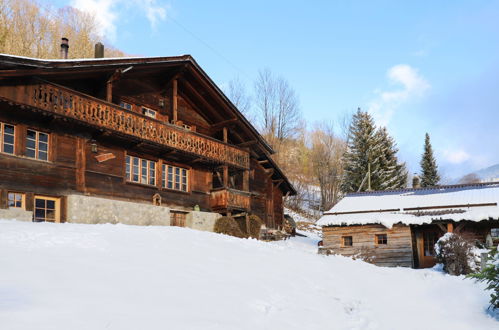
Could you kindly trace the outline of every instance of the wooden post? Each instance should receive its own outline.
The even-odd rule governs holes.
[[[228,142],[228,131],[227,127],[223,127],[223,142],[226,143]]]
[[[177,100],[178,84],[177,79],[174,79],[172,83],[172,118],[174,123],[176,124],[178,118],[177,113]]]
[[[454,229],[454,227],[453,223],[449,222],[448,224],[447,222],[447,231],[448,233],[452,233]]]
[[[78,137],[77,139],[76,150],[76,186],[78,191],[85,192],[86,188],[85,176],[86,166],[86,140],[82,138]]]
[[[228,187],[229,179],[229,170],[228,166],[223,166],[223,185],[226,189]]]
[[[106,83],[106,101],[108,102],[112,102],[112,91],[113,85],[111,79]]]
[[[243,173],[243,191],[249,191],[249,170],[244,170]]]

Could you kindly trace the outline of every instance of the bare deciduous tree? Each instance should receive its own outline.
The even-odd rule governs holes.
[[[465,184],[480,183],[481,181],[480,177],[476,174],[475,173],[471,173],[462,177],[459,181],[460,184]]]
[[[57,10],[49,6],[43,5],[35,0],[0,0],[0,52],[9,54],[41,58],[59,58],[61,37],[67,37],[70,41],[69,58],[88,58],[94,56],[94,46],[96,42],[102,39],[98,32],[98,25],[94,16],[71,7],[67,7]],[[111,47],[106,47],[106,56],[123,56],[124,53]]]
[[[334,132],[334,125],[331,123],[316,124],[311,137],[312,141],[311,152],[310,156],[314,174],[319,184],[321,196],[321,209],[324,211],[328,210],[335,204],[336,204],[341,196],[341,180],[343,168],[342,157],[346,147],[345,141],[337,137]]]
[[[255,103],[258,113],[260,121],[260,128],[262,132],[274,148],[279,149],[279,145],[287,139],[292,138],[297,135],[297,128],[302,124],[298,98],[295,91],[283,77],[277,77],[268,69],[260,71],[255,84]]]
[[[239,110],[244,116],[250,119],[252,117],[250,112],[251,108],[251,99],[246,90],[246,87],[243,81],[238,77],[236,77],[228,82],[226,90],[226,94],[231,101]]]

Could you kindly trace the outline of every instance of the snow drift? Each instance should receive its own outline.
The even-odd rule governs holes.
[[[0,329],[285,329],[497,329],[498,323],[486,313],[489,298],[482,285],[461,277],[448,276],[433,270],[416,270],[396,268],[382,268],[343,257],[316,255],[315,242],[300,238],[284,242],[268,243],[173,227],[141,227],[122,225],[94,225],[31,223],[0,221]]]

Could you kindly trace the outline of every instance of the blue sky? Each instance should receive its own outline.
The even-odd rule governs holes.
[[[71,5],[97,14],[108,42],[127,53],[148,56],[191,54],[220,87],[238,75],[251,90],[253,81],[259,69],[268,68],[286,78],[299,95],[302,112],[309,122],[328,120],[338,121],[344,114],[360,107],[371,112],[379,125],[386,125],[398,143],[401,159],[407,162],[410,172],[418,171],[425,133],[429,131],[443,177],[452,179],[478,169],[499,163],[499,140],[496,136],[499,112],[499,1],[420,1],[411,3],[404,1],[271,1],[91,0],[59,0],[52,3],[57,6]]]

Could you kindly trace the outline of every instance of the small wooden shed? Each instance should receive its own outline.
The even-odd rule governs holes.
[[[323,246],[319,248],[319,253],[361,257],[381,266],[399,266],[419,268],[432,267],[435,263],[435,243],[445,232],[455,232],[484,244],[497,244],[499,237],[499,182],[443,186],[385,191],[373,191],[348,194],[318,221],[323,230]]]

